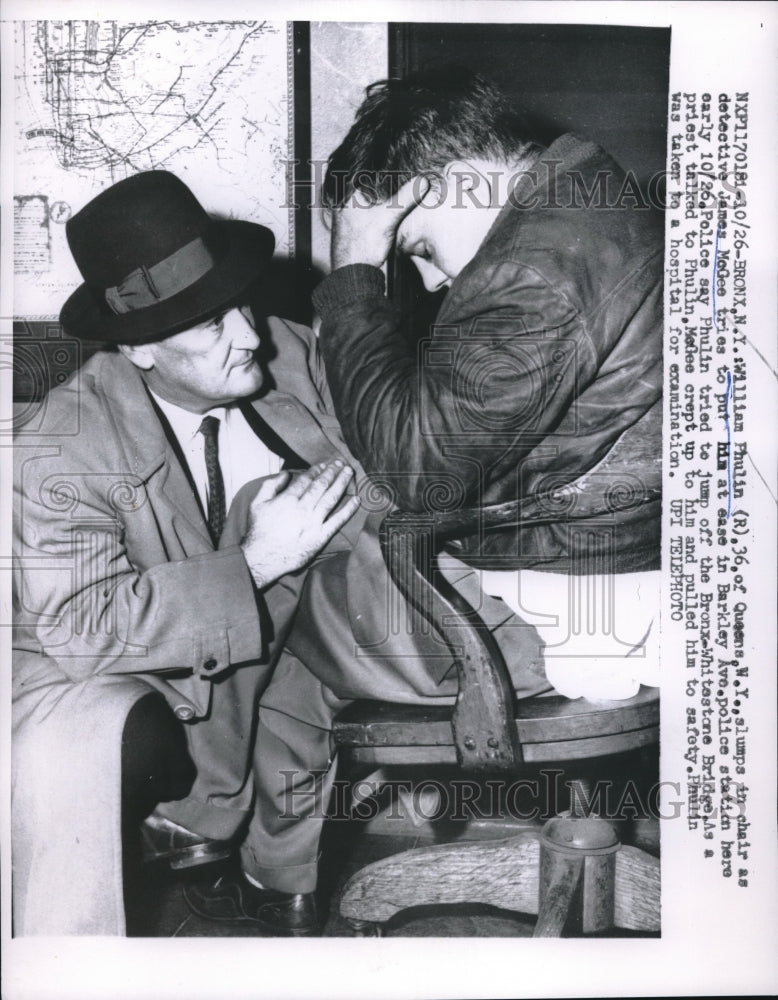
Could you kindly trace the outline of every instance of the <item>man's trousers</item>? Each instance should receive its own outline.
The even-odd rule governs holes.
[[[309,572],[291,633],[261,703],[257,737],[255,781],[256,807],[242,851],[243,869],[268,887],[290,892],[311,892],[316,886],[320,837],[338,764],[330,758],[330,733],[334,716],[351,700],[361,698],[416,704],[452,704],[457,688],[450,649],[403,604],[391,599],[387,574],[362,577],[365,589],[373,587],[372,607],[388,610],[385,622],[380,612],[375,616],[374,644],[357,645],[348,613],[347,553],[337,554]],[[526,625],[500,600],[483,596],[477,573],[456,560],[443,561],[442,572],[488,623],[508,665],[518,698],[528,697],[550,690],[544,673],[542,644],[535,629]]]

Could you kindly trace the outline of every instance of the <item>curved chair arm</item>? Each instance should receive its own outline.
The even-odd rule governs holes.
[[[439,632],[451,650],[460,686],[451,722],[460,766],[473,771],[509,771],[523,759],[514,718],[515,695],[505,660],[487,626],[459,593],[440,576],[433,581],[435,555],[446,542],[484,530],[513,526],[559,522],[562,494],[475,508],[418,513],[399,510],[389,513],[380,527],[380,543],[389,574],[407,601]],[[568,505],[560,517],[567,519],[583,519],[604,513],[627,509],[660,499],[660,490],[644,489],[640,496],[626,495],[618,490],[605,497],[575,492],[573,511]]]
[[[380,531],[381,547],[391,578],[405,598],[439,632],[450,648],[459,679],[459,689],[452,719],[458,762],[463,768],[476,771],[511,770],[522,758],[514,721],[514,693],[504,658],[487,627],[464,599],[446,580],[439,579],[433,584],[434,556],[434,526],[432,517],[398,512],[385,518]]]

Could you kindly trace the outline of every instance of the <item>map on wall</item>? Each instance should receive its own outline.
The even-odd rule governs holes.
[[[284,256],[294,250],[286,194],[287,163],[290,159],[291,107],[287,26],[286,22],[50,21],[16,22],[16,114],[14,202],[14,313],[18,318],[52,318],[81,279],[67,248],[65,221],[104,188],[138,171],[169,169],[183,179],[210,213],[262,223],[275,232],[277,253]]]

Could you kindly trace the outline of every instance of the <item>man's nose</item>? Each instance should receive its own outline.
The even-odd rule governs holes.
[[[429,261],[419,257],[412,257],[413,261],[419,273],[426,290],[429,292],[436,292],[449,283],[449,276],[447,275]]]
[[[236,308],[230,311],[225,318],[225,331],[230,338],[232,348],[253,351],[259,347],[260,338],[248,316],[241,310]]]

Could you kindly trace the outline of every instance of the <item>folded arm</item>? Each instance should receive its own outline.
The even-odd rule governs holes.
[[[360,263],[336,270],[316,291],[316,304],[322,316],[320,344],[336,408],[348,445],[370,473],[393,476],[399,505],[420,510],[424,487],[454,468],[465,496],[477,501],[479,490],[487,489],[496,468],[517,464],[568,415],[575,398],[596,370],[596,358],[577,314],[560,300],[549,310],[549,293],[533,270],[506,261],[482,286],[465,289],[459,320],[447,320],[417,347],[409,342],[402,316],[384,295],[383,275],[375,268]]]

